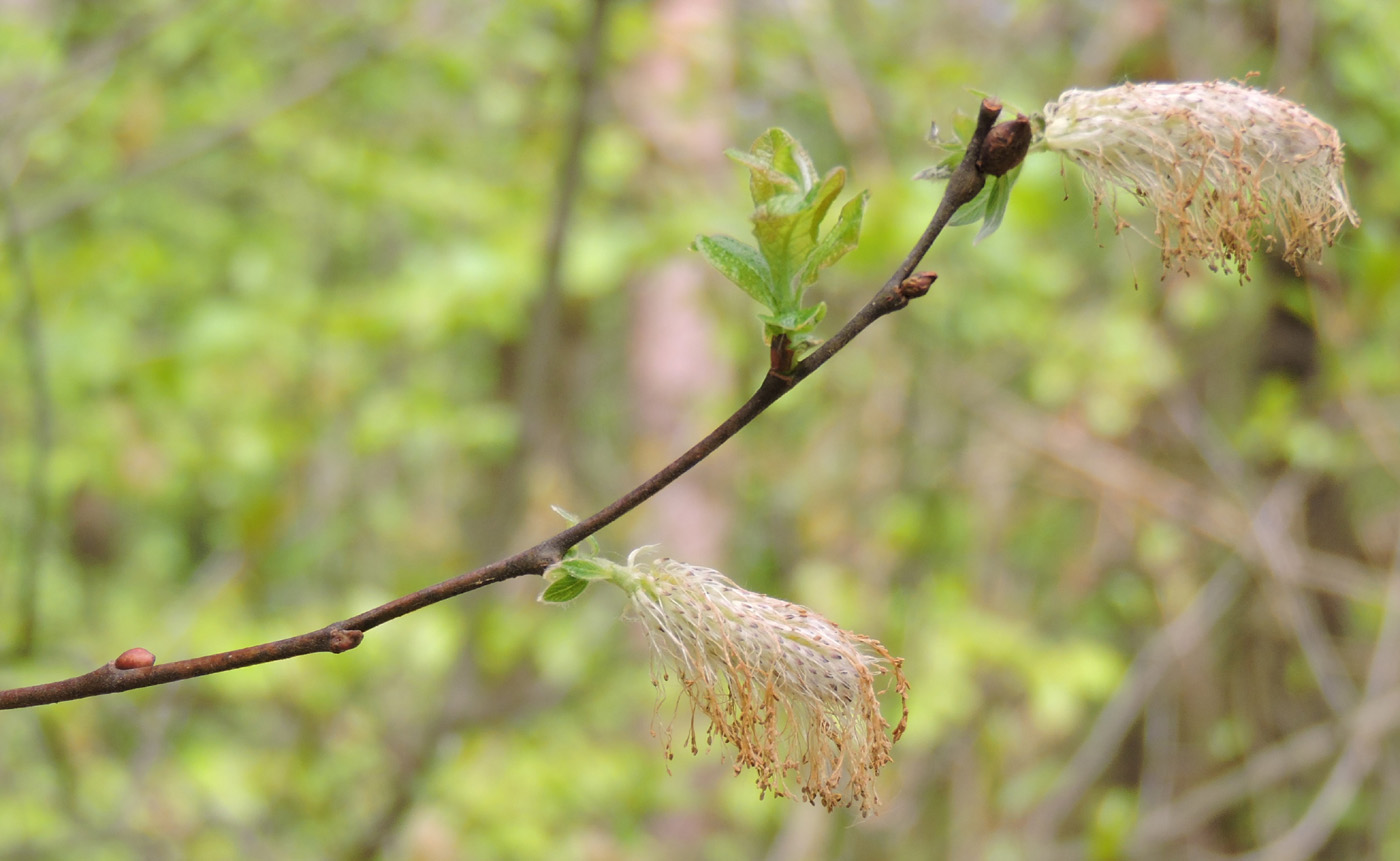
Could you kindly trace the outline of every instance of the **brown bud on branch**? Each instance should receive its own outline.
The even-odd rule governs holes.
[[[139,647],[135,647],[127,650],[117,657],[113,663],[115,668],[121,670],[127,670],[151,667],[155,665],[155,656],[149,650]]]
[[[1032,138],[1032,128],[1029,119],[1023,114],[1018,114],[1015,119],[995,126],[989,132],[981,148],[978,160],[978,168],[985,174],[997,177],[1002,176],[1022,163],[1029,149]]]

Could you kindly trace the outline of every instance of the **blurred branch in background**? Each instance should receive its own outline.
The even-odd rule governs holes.
[[[22,140],[34,127],[66,117],[79,110],[74,103],[85,103],[111,74],[115,65],[165,27],[176,23],[186,14],[197,7],[209,5],[199,0],[178,0],[155,12],[138,13],[111,32],[74,51],[52,75],[47,77],[37,69],[0,89],[0,116],[6,120],[5,137]]]
[[[47,201],[33,205],[33,216],[26,222],[25,231],[38,230],[72,216],[99,202],[117,190],[142,182],[238,139],[276,114],[317,95],[385,50],[387,45],[380,39],[355,38],[344,43],[326,47],[313,59],[298,66],[271,98],[249,108],[226,123],[189,133],[182,138],[143,156],[106,183],[63,190],[54,193]]]
[[[963,404],[998,433],[1077,472],[1105,492],[1121,500],[1136,503],[1238,554],[1244,560],[1256,564],[1264,559],[1248,513],[1233,500],[1193,485],[1190,481],[1155,466],[1110,441],[1092,436],[1081,424],[1060,420],[1028,407],[1003,390],[995,389],[989,381],[961,372],[954,379],[955,390]],[[1358,601],[1377,602],[1381,599],[1372,568],[1348,558],[1299,546],[1290,535],[1271,533],[1271,539],[1303,562],[1294,573],[1307,588]]]
[[[1346,741],[1331,770],[1304,813],[1288,831],[1258,849],[1241,856],[1262,861],[1305,861],[1316,856],[1325,845],[1356,796],[1363,782],[1377,765],[1380,758],[1382,741],[1392,728],[1385,719],[1364,719],[1361,711],[1396,690],[1396,684],[1400,679],[1400,662],[1396,658],[1400,653],[1400,563],[1390,573],[1379,634],[1376,639],[1366,679],[1364,697],[1355,717],[1347,728]]]
[[[0,176],[0,204],[4,212],[8,265],[18,296],[17,332],[27,377],[30,432],[29,474],[27,482],[25,522],[20,532],[15,571],[18,585],[16,632],[12,647],[17,657],[26,658],[34,653],[39,634],[40,598],[51,506],[49,486],[49,464],[53,441],[53,407],[40,305],[26,246],[24,221],[14,200],[9,177]]]
[[[1056,786],[1027,821],[1030,840],[1051,842],[1084,795],[1120,753],[1120,749],[1161,681],[1176,669],[1181,676],[1188,677],[1193,654],[1233,607],[1246,583],[1246,574],[1237,559],[1224,564],[1198,592],[1186,609],[1153,635],[1136,656],[1111,699],[1103,706],[1085,738],[1059,776]]]

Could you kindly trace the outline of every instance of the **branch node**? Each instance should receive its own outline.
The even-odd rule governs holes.
[[[772,337],[770,343],[770,371],[782,378],[790,379],[790,373],[795,360],[795,354],[791,341],[786,333],[779,333]]]
[[[364,635],[363,631],[357,630],[350,630],[338,629],[331,632],[327,645],[328,650],[332,653],[339,654],[354,648],[362,642]]]
[[[906,302],[925,295],[932,284],[937,278],[937,273],[930,271],[923,271],[912,275],[904,279],[898,286],[896,292],[898,296]]]

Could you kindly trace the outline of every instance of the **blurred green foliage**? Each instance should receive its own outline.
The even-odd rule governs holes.
[[[536,582],[501,584],[373,630],[359,649],[0,717],[0,855],[9,858],[1044,858],[1244,851],[1285,834],[1314,797],[1341,744],[1146,844],[1149,815],[1310,727],[1335,721],[1291,622],[1304,607],[1359,689],[1384,618],[1380,598],[1400,527],[1400,257],[1397,253],[1400,10],[1375,2],[1119,4],[613,2],[562,264],[559,327],[540,332],[547,238],[578,95],[575,70],[591,7],[554,0],[465,4],[386,0],[346,3],[33,0],[0,8],[0,179],[8,184],[34,285],[52,431],[48,457],[38,439],[21,263],[9,251],[0,271],[0,592],[0,686],[76,676],[138,644],[169,661],[308,631],[533,543],[559,527],[548,505],[592,512],[697,439],[757,384],[769,359],[749,303],[686,248],[696,233],[748,233],[746,193],[722,152],[780,125],[870,193],[860,246],[809,290],[830,308],[820,338],[882,284],[931,215],[940,189],[908,178],[933,160],[923,130],[977,109],[976,88],[1032,109],[1063,91],[1124,80],[1260,77],[1341,129],[1354,201],[1364,220],[1304,280],[1261,254],[1251,278],[1160,272],[1153,247],[1094,221],[1079,178],[1042,154],[1027,161],[998,233],[974,247],[970,228],[949,230],[925,263],[941,275],[930,294],[868,332],[716,456],[654,502],[670,519],[628,518],[599,536],[607,553],[695,532],[713,537],[714,558],[688,558],[880,639],[907,662],[912,724],[880,782],[886,814],[862,822],[758,795],[714,750],[663,762],[644,643],[607,590],[546,608]],[[1245,560],[1250,584],[1224,621],[1172,662],[1130,731],[1047,836],[1041,817],[1103,706],[1131,680],[1134,659],[1224,562]],[[1387,857],[1400,841],[1394,724],[1326,846],[1332,857]],[[1285,535],[1306,554],[1301,604],[1291,604],[1249,526],[1263,504],[1297,495]],[[641,381],[666,358],[704,371],[704,388],[667,402]],[[702,299],[647,309],[672,266],[697,274]],[[38,589],[33,640],[21,641],[26,576]],[[524,368],[539,349],[552,358],[542,389],[530,390]],[[682,505],[689,491],[709,493],[720,523]],[[679,322],[659,352],[639,352],[646,334]]]

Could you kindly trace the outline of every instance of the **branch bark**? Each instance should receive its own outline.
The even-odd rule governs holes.
[[[960,164],[950,178],[936,213],[909,253],[875,295],[838,332],[784,375],[769,371],[753,395],[716,429],[650,478],[588,518],[515,555],[401,597],[350,618],[298,636],[203,657],[130,669],[116,669],[115,660],[89,673],[64,680],[0,691],[0,709],[31,707],[152,686],[319,652],[341,653],[359,645],[367,631],[396,618],[496,582],[530,574],[541,574],[571,548],[651,498],[709,455],[826,362],[875,321],[906,306],[912,300],[927,292],[936,275],[914,271],[957,209],[974,198],[986,182],[978,163],[983,143],[1002,109],[994,99],[982,100],[976,128]]]

